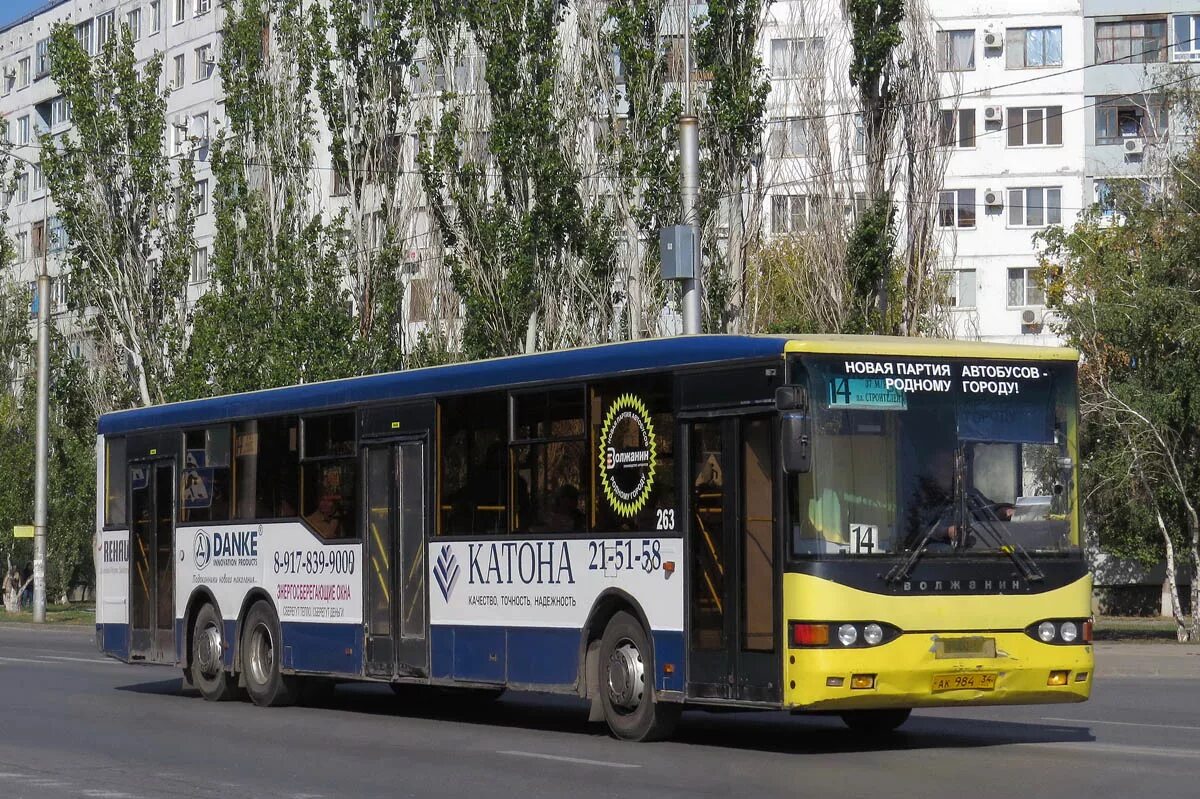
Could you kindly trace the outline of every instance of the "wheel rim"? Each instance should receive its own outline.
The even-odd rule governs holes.
[[[271,633],[265,624],[260,623],[252,630],[249,651],[249,670],[252,680],[259,685],[265,685],[269,680],[274,668],[274,648]]]
[[[624,712],[631,712],[639,707],[643,699],[645,688],[645,669],[641,654],[635,643],[628,639],[622,639],[614,649],[608,661],[606,680],[610,702],[615,709]]]
[[[223,667],[223,651],[220,628],[214,623],[209,621],[197,636],[195,656],[202,675],[206,678],[215,678]]]

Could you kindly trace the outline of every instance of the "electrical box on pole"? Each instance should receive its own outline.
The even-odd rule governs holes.
[[[696,228],[691,225],[676,225],[660,229],[660,251],[661,273],[663,280],[689,280],[695,277],[695,267],[697,258],[696,241]]]

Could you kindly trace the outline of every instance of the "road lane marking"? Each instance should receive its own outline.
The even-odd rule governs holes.
[[[622,763],[618,762],[594,760],[590,759],[515,750],[500,750],[498,754],[573,763],[578,764],[631,769],[641,768],[641,764]]]
[[[97,789],[88,789],[83,791],[81,795],[98,799],[133,799],[134,795],[120,791]]]
[[[1050,742],[1048,743],[1022,743],[1017,746],[1068,750],[1085,753],[1133,755],[1139,757],[1158,757],[1200,760],[1200,752],[1175,748],[1157,748],[1149,747],[1094,743]]]
[[[1173,725],[1149,723],[1140,723],[1104,720],[1076,719],[1049,717],[1042,717],[1042,720],[1061,722],[1067,722],[1081,724],[1100,724],[1122,726],[1165,729],[1200,731],[1200,726],[1177,725]]]
[[[43,665],[52,665],[43,660],[20,658],[0,656],[0,661],[9,662],[13,662]]]
[[[62,656],[46,655],[42,657],[52,660],[88,663],[93,663],[119,665],[124,665],[110,659],[94,658],[83,658]]]

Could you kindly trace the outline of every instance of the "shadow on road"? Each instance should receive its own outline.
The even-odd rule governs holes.
[[[673,738],[673,743],[803,755],[884,751],[987,747],[1022,743],[1089,742],[1096,740],[1087,727],[998,721],[989,719],[916,713],[896,734],[873,739],[847,730],[835,716],[796,716],[781,712],[708,712],[696,710],[685,713]],[[475,692],[406,686],[397,693],[381,685],[347,683],[339,686],[334,694],[317,704],[281,712],[415,718],[503,728],[514,728],[595,737],[607,736],[605,725],[587,722],[587,703],[577,698],[510,692],[495,701]],[[201,701],[197,692],[181,690],[180,678],[121,685],[116,690],[188,701]]]

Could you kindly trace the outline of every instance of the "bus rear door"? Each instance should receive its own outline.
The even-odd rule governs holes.
[[[414,437],[364,447],[365,492],[364,537],[367,564],[364,575],[366,610],[365,673],[377,677],[424,676],[428,674],[428,654],[426,630],[427,603],[424,554],[428,508],[426,478],[426,441],[424,437]]]
[[[689,451],[688,488],[690,496],[689,566],[689,634],[688,695],[692,697],[772,703],[780,699],[779,623],[777,619],[777,547],[775,533],[775,484],[773,419],[769,414],[695,420],[685,426]]]
[[[174,593],[175,571],[174,521],[175,517],[175,474],[174,460],[158,460],[130,463],[128,478],[131,514],[130,623],[130,659],[157,662],[176,662]]]

